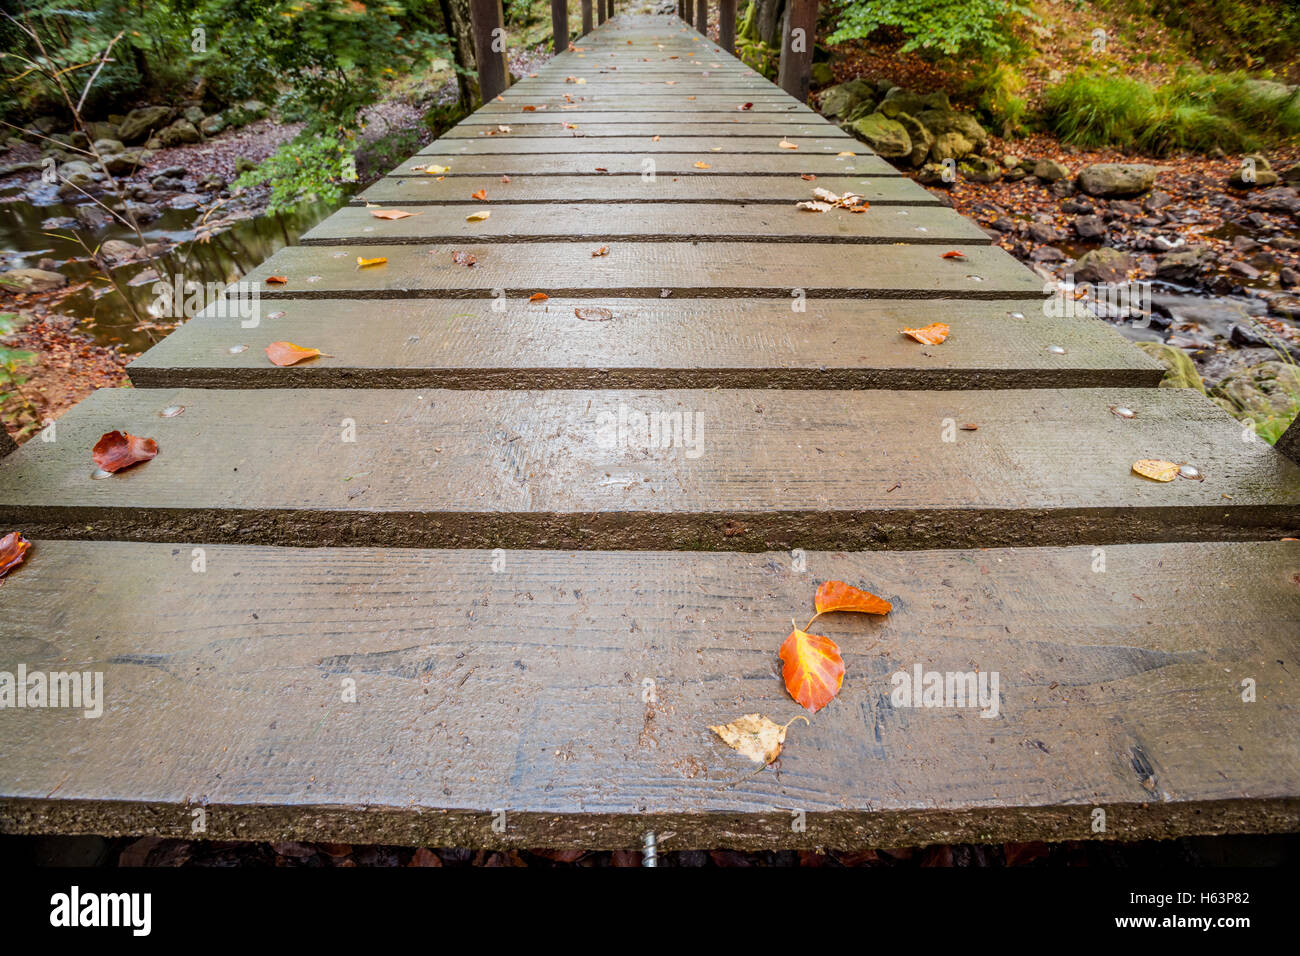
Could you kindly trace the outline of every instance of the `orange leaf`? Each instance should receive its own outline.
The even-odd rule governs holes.
[[[845,670],[843,660],[835,643],[824,636],[811,634],[795,628],[782,645],[779,653],[784,665],[782,673],[786,688],[794,700],[807,709],[815,712],[828,704],[837,694],[841,686]]]
[[[385,264],[387,261],[387,257],[379,257],[371,258],[357,257],[357,264],[359,268],[362,268],[377,265]]]
[[[480,190],[472,194],[471,197],[472,199],[482,201],[486,201],[487,197],[485,188]]]
[[[31,547],[31,543],[24,539],[21,532],[12,532],[0,539],[0,578],[5,577],[9,571],[16,567],[24,561],[27,550]]]
[[[512,181],[508,175],[502,175],[500,181],[501,183],[506,184],[510,183]]]
[[[268,284],[284,284],[288,282],[287,276],[268,276],[264,281]]]
[[[838,611],[848,611],[877,614],[888,614],[892,609],[892,603],[875,595],[839,581],[826,581],[820,585],[815,596],[815,610],[818,615]]]
[[[654,135],[652,138],[652,142],[659,142],[661,138],[659,135]]]
[[[532,302],[538,302],[547,300],[549,297],[546,293],[538,292],[531,295],[529,301]]]
[[[322,354],[318,349],[301,347],[285,340],[268,345],[265,350],[268,357],[275,365],[283,367],[293,365],[305,360],[317,357]]]
[[[156,440],[149,438],[143,438],[115,430],[102,435],[92,450],[92,457],[96,465],[104,471],[115,473],[139,462],[150,460],[157,456],[159,450]]]
[[[530,112],[536,111],[537,107],[533,105],[524,105],[521,111]]]
[[[603,257],[608,255],[609,251],[608,246],[603,246],[598,249],[592,252],[592,257]]]
[[[381,209],[371,211],[372,216],[376,218],[388,220],[398,220],[410,217],[417,214],[399,210],[393,210]]]
[[[711,168],[711,165],[702,161],[698,161],[694,163],[695,168],[703,169],[707,169]]]
[[[922,328],[916,329],[904,329],[899,331],[904,334],[925,345],[937,345],[945,341],[950,332],[949,325],[942,323],[933,323]]]
[[[954,250],[953,251],[949,251],[942,254],[942,258],[947,259],[967,260],[967,256],[963,252]]]
[[[800,178],[805,181],[815,181],[817,177],[815,174],[801,174]]]
[[[783,139],[778,145],[780,148],[792,150],[796,150],[799,148],[797,144],[795,144]]]

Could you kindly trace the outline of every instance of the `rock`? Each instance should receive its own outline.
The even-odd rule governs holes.
[[[191,106],[186,108],[182,112],[182,117],[191,124],[198,126],[202,122],[205,117],[202,109],[197,106]]]
[[[1231,412],[1240,418],[1253,420],[1258,426],[1273,425],[1279,434],[1286,421],[1294,415],[1300,402],[1300,368],[1293,362],[1270,360],[1231,373],[1212,389],[1212,395]]]
[[[1036,262],[1058,262],[1066,260],[1068,257],[1062,250],[1050,245],[1036,247],[1031,254],[1031,259]]]
[[[181,179],[186,176],[188,171],[186,167],[182,165],[173,165],[160,170],[155,174],[151,175],[151,179],[156,177],[166,177],[174,179]]]
[[[1063,198],[1071,196],[1075,194],[1076,190],[1072,181],[1068,179],[1063,179],[1049,185],[1049,191],[1058,198]]]
[[[105,157],[103,165],[107,172],[116,176],[128,176],[133,174],[151,158],[151,152],[144,149],[134,148],[125,150],[117,155]]]
[[[1232,241],[1232,246],[1235,251],[1242,254],[1247,254],[1255,252],[1261,248],[1261,244],[1257,241],[1246,235],[1236,235]]]
[[[1160,387],[1175,388],[1193,388],[1204,393],[1204,384],[1192,358],[1181,349],[1174,346],[1155,342],[1137,342],[1137,347],[1148,354],[1167,370],[1160,383]]]
[[[125,149],[124,143],[117,139],[105,138],[96,140],[93,145],[94,150],[100,157],[105,157],[122,153]]]
[[[1279,272],[1279,284],[1284,288],[1293,288],[1300,287],[1300,272],[1290,267],[1283,267]]]
[[[1269,314],[1292,320],[1300,320],[1300,297],[1290,296],[1275,296],[1269,300],[1268,307]]]
[[[912,146],[909,156],[909,162],[914,167],[919,167],[924,163],[934,142],[934,136],[911,115],[906,113],[899,113],[895,118],[905,129],[909,137]]]
[[[94,203],[87,203],[74,207],[73,213],[77,222],[84,230],[95,232],[107,227],[113,221],[110,213],[100,206]]]
[[[996,219],[990,223],[991,228],[1000,232],[1009,234],[1016,231],[1016,222],[1008,217],[1004,216]]]
[[[160,210],[152,204],[126,200],[122,213],[127,219],[139,224],[158,218],[161,214]]]
[[[103,174],[96,174],[88,163],[81,161],[71,161],[60,166],[58,170],[58,176],[60,183],[57,190],[60,197],[66,199],[82,197],[93,187]]]
[[[1154,184],[1158,171],[1157,167],[1146,164],[1093,164],[1080,171],[1077,178],[1079,188],[1090,195],[1100,197],[1140,195],[1150,190]]]
[[[163,149],[164,145],[161,139],[156,135],[152,136],[146,141],[145,146],[149,151],[157,151]]]
[[[918,183],[925,185],[937,185],[946,187],[951,186],[952,180],[948,178],[948,167],[941,163],[931,163],[924,164],[919,170],[916,177]]]
[[[1052,159],[1042,159],[1035,163],[1032,171],[1033,175],[1047,183],[1053,183],[1070,177],[1070,171],[1062,164]]]
[[[40,269],[23,268],[0,272],[0,287],[12,292],[35,293],[50,291],[65,286],[68,282],[67,277],[57,272]]]
[[[971,141],[959,132],[950,132],[937,135],[930,151],[930,161],[940,163],[949,159],[959,161],[972,153],[975,147]]]
[[[104,121],[92,121],[86,123],[86,127],[93,140],[120,140],[120,127],[116,124]]]
[[[1142,207],[1137,203],[1124,200],[1116,200],[1111,202],[1110,207],[1111,212],[1117,216],[1127,216],[1136,217],[1141,215],[1142,211]]]
[[[1270,187],[1278,184],[1280,177],[1273,170],[1267,158],[1259,154],[1251,154],[1244,157],[1241,164],[1228,179],[1228,184],[1237,189],[1250,189]]]
[[[1062,212],[1080,215],[1089,215],[1093,213],[1095,208],[1092,204],[1084,200],[1078,200],[1070,199],[1061,203],[1060,208]]]
[[[236,173],[239,174],[254,170],[259,166],[258,162],[246,156],[240,156],[236,157],[235,167]]]
[[[1159,211],[1172,204],[1173,200],[1171,196],[1166,192],[1159,190],[1154,190],[1143,200],[1143,208],[1148,212],[1154,213]]]
[[[1002,177],[1002,170],[1000,165],[996,160],[989,157],[977,155],[971,155],[960,162],[959,167],[967,180],[982,183],[991,183],[999,181]]]
[[[910,157],[912,146],[910,138],[904,126],[896,120],[892,120],[878,113],[873,113],[851,123],[848,128],[852,134],[872,148],[877,154],[886,159],[897,160]]]
[[[1071,263],[1067,271],[1073,275],[1076,282],[1087,282],[1095,284],[1113,284],[1125,282],[1128,274],[1134,267],[1134,262],[1131,256],[1120,250],[1109,247],[1102,247],[1086,253]]]
[[[913,115],[937,137],[945,133],[955,132],[960,133],[977,147],[982,147],[988,142],[989,134],[975,119],[971,114],[949,109],[930,109]]]
[[[43,168],[42,162],[31,161],[27,162],[19,162],[0,167],[0,179],[13,175],[23,174],[33,172],[40,172]]]
[[[1107,234],[1107,230],[1104,220],[1098,215],[1082,215],[1076,217],[1073,223],[1074,230],[1081,239],[1095,240],[1097,239],[1104,240]]]
[[[180,145],[198,143],[202,138],[198,130],[192,123],[185,119],[179,119],[158,133],[158,137],[164,147],[174,147]]]
[[[214,114],[204,118],[198,125],[200,132],[206,136],[213,136],[220,132],[225,128],[226,122],[223,114]]]
[[[199,184],[199,188],[210,191],[224,189],[226,185],[224,178],[220,174],[214,173],[208,173]]]
[[[135,257],[138,250],[134,244],[123,240],[111,239],[102,243],[99,248],[99,252],[102,257],[112,262],[120,262],[127,261]]]
[[[1049,244],[1061,241],[1064,237],[1061,232],[1049,223],[1037,222],[1030,224],[1027,229],[1028,236],[1035,242],[1043,244]]]
[[[1285,171],[1282,175],[1284,182],[1300,184],[1300,162]]]
[[[859,78],[829,88],[822,92],[819,103],[822,114],[830,118],[847,118],[854,108],[865,102],[876,103],[876,90],[869,81]]]
[[[1300,195],[1295,188],[1288,187],[1276,187],[1266,189],[1254,196],[1248,204],[1253,208],[1264,209],[1275,212],[1288,213],[1294,216],[1300,216]]]
[[[1249,280],[1255,280],[1259,278],[1261,274],[1259,270],[1247,263],[1233,260],[1228,265],[1228,271],[1233,274]]]
[[[1267,347],[1269,343],[1252,328],[1243,324],[1232,325],[1229,336],[1229,341],[1233,346],[1248,348]]]
[[[887,92],[878,109],[891,118],[895,118],[895,113],[902,112],[915,116],[923,111],[932,110],[951,111],[951,106],[947,92],[941,91],[927,94],[913,93],[901,87],[894,87]]]
[[[1186,250],[1166,254],[1159,260],[1156,271],[1157,278],[1174,282],[1193,282],[1201,273],[1207,251],[1204,247],[1193,247]]]
[[[173,115],[170,107],[153,106],[140,108],[129,112],[121,124],[118,137],[126,144],[135,143],[145,139],[148,134],[161,127]]]

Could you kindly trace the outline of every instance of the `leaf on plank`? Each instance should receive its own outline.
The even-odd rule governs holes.
[[[378,209],[373,209],[370,214],[375,218],[387,220],[399,220],[419,214],[400,210]]]
[[[950,333],[950,327],[944,323],[933,323],[924,327],[916,329],[904,329],[899,332],[925,345],[938,345],[945,341]]]
[[[817,615],[839,611],[846,611],[887,615],[892,609],[892,603],[875,595],[840,581],[826,581],[819,586],[814,599],[815,610]]]
[[[357,257],[357,264],[359,268],[364,268],[384,264],[388,261],[386,257],[375,257],[371,258]]]
[[[694,163],[694,167],[700,169],[710,169],[712,165],[702,161],[698,161]]]
[[[132,465],[155,458],[159,451],[157,443],[153,438],[143,438],[123,431],[116,430],[103,434],[92,449],[92,459],[101,470],[111,473],[115,473]]]
[[[541,302],[549,299],[549,295],[541,292],[536,292],[531,295],[529,299],[530,302]]]
[[[795,720],[809,721],[800,714],[783,726],[757,713],[745,715],[729,723],[710,727],[729,747],[756,763],[770,764],[780,756],[788,728]]]
[[[466,222],[478,222],[483,221],[489,218],[491,214],[490,210],[479,210],[472,213],[466,217]]]
[[[798,145],[783,139],[778,143],[779,148],[791,150],[798,150]]]
[[[1148,479],[1159,482],[1171,482],[1178,475],[1179,467],[1177,463],[1161,460],[1139,460],[1132,465],[1132,471]]]
[[[786,688],[794,700],[807,709],[816,712],[828,704],[840,690],[845,668],[838,646],[826,636],[810,634],[795,627],[781,646],[779,654],[784,664],[782,674]]]
[[[21,532],[11,532],[0,539],[0,579],[4,578],[11,570],[15,568],[25,560],[26,554],[32,544],[24,538]]]
[[[609,246],[603,246],[591,253],[592,257],[604,257],[609,255]]]
[[[290,280],[285,276],[274,275],[272,276],[268,276],[264,281],[268,284],[285,284]]]
[[[947,259],[953,259],[961,261],[966,261],[968,258],[965,253],[957,250],[952,250],[942,254],[942,258]]]
[[[281,367],[291,366],[300,362],[317,357],[322,354],[319,349],[302,347],[287,341],[272,342],[264,351],[272,363]]]
[[[487,198],[486,189],[481,189],[471,195],[472,199],[480,201],[486,201]]]
[[[592,307],[579,307],[575,308],[575,315],[580,319],[588,321],[608,321],[613,319],[613,312],[607,308],[590,306]]]

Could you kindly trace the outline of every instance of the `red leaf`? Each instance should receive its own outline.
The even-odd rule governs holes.
[[[31,547],[31,543],[24,539],[21,532],[12,532],[0,539],[0,578],[4,578],[9,572],[24,561],[27,550]]]
[[[104,471],[115,473],[139,462],[150,460],[157,456],[159,449],[156,441],[151,438],[143,438],[115,430],[102,435],[92,450],[92,457],[96,465]]]
[[[942,258],[949,259],[966,260],[967,258],[966,253],[956,250],[952,250],[942,254]]]

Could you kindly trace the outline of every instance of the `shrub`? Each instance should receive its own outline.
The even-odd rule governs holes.
[[[839,7],[835,30],[824,40],[829,46],[852,39],[866,38],[881,27],[897,28],[907,39],[901,51],[927,49],[950,55],[962,53],[994,54],[1010,52],[1013,44],[1011,28],[1017,20],[1030,14],[1028,6],[1019,0],[847,0]]]

